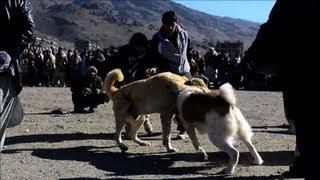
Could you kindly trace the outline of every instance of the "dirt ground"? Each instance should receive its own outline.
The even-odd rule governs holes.
[[[282,95],[276,92],[253,92],[237,91],[238,104],[255,132],[253,141],[257,149],[264,160],[264,164],[260,166],[253,165],[250,155],[242,142],[238,141],[235,147],[241,151],[239,164],[234,175],[225,177],[216,175],[228,161],[227,155],[219,150],[211,144],[205,135],[198,137],[209,155],[209,160],[201,161],[194,149],[189,139],[185,140],[175,140],[177,133],[175,123],[172,128],[173,146],[178,149],[178,153],[166,153],[165,149],[161,144],[161,127],[158,115],[152,115],[152,121],[155,131],[154,135],[148,137],[143,129],[140,130],[140,137],[152,143],[150,147],[141,147],[130,141],[125,141],[129,146],[127,153],[121,153],[113,140],[114,126],[114,120],[111,108],[112,103],[99,106],[94,114],[70,114],[66,116],[57,116],[49,113],[59,107],[71,112],[73,109],[70,90],[66,88],[25,88],[20,96],[24,105],[25,119],[21,125],[7,130],[6,149],[1,156],[1,180],[26,179],[124,179],[176,179],[180,178],[195,179],[215,179],[219,178],[242,179],[273,179],[287,169],[292,160],[295,138],[287,132],[287,123],[284,117]]]

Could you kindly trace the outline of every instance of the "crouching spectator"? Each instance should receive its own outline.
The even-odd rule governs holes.
[[[73,84],[71,88],[72,94],[72,99],[74,106],[74,111],[75,113],[79,113],[94,112],[94,109],[100,104],[104,104],[104,103],[109,101],[107,94],[103,91],[102,90],[103,83],[101,78],[97,75],[98,71],[95,67],[91,66],[86,69],[88,70],[87,71],[85,76],[86,77],[80,78],[74,83]],[[86,111],[85,108],[88,108],[89,106],[89,111]]]

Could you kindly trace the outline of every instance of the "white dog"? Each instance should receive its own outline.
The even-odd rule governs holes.
[[[238,134],[249,150],[254,159],[254,163],[261,165],[264,162],[253,145],[251,139],[253,134],[250,126],[240,111],[236,106],[236,100],[232,86],[230,84],[226,84],[220,87],[220,90],[213,91],[208,93],[191,90],[184,90],[178,97],[177,102],[177,106],[179,113],[179,115],[183,122],[187,132],[196,150],[203,155],[204,159],[207,159],[207,154],[201,146],[196,136],[195,128],[204,133],[208,133],[211,142],[219,148],[227,153],[230,158],[229,165],[220,173],[229,174],[234,173],[235,168],[238,163],[239,156],[239,152],[233,145],[234,137]]]

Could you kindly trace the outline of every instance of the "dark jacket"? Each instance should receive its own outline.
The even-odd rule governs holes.
[[[248,67],[248,63],[253,65],[251,70],[258,72],[277,75],[282,77],[285,81],[287,87],[289,82],[293,86],[297,86],[298,79],[306,81],[311,78],[315,77],[312,73],[316,72],[314,68],[317,68],[315,57],[318,57],[318,45],[311,45],[312,41],[318,42],[319,38],[319,27],[320,23],[319,6],[319,1],[317,0],[291,1],[287,0],[278,0],[271,11],[267,23],[262,24],[255,39],[242,61],[242,67]]]
[[[159,66],[158,58],[154,58],[154,57],[149,48],[147,48],[145,54],[141,57],[137,58],[133,53],[131,46],[128,44],[119,48],[119,49],[118,53],[113,62],[114,62],[116,67],[114,68],[120,68],[122,71],[124,75],[125,79],[125,84],[128,83],[138,80],[148,78],[147,75],[146,70],[150,68],[158,68]]]
[[[21,92],[22,86],[22,81],[19,73],[20,73],[18,58],[22,52],[25,44],[33,39],[34,29],[34,22],[31,14],[32,10],[31,4],[29,0],[0,0],[0,21],[1,25],[0,30],[0,50],[6,51],[12,58],[12,65],[14,69],[15,74],[14,79],[17,93]]]
[[[0,20],[1,24],[0,33],[0,49],[5,51],[9,53],[11,57],[16,58],[23,50],[22,45],[24,42],[28,42],[33,38],[34,28],[34,22],[31,14],[32,10],[31,4],[29,0],[0,0]]]
[[[84,89],[88,89],[87,88],[93,91],[97,89],[102,89],[103,83],[101,77],[97,76],[95,78],[91,78],[87,76],[85,76],[81,78],[77,78],[76,82],[73,83],[71,87],[71,91],[74,93],[82,93]]]

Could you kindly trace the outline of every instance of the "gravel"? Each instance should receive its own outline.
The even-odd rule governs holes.
[[[277,175],[287,170],[292,160],[295,141],[294,136],[288,133],[287,124],[284,116],[281,92],[255,92],[237,91],[238,105],[242,110],[254,131],[253,142],[264,160],[264,164],[260,166],[254,165],[248,151],[240,141],[235,142],[236,148],[241,151],[239,163],[233,176],[224,177],[216,175],[228,161],[227,155],[213,146],[205,135],[198,135],[200,141],[210,156],[208,161],[202,161],[196,153],[189,139],[185,140],[175,140],[177,133],[175,124],[173,124],[172,133],[173,140],[172,145],[178,149],[178,153],[167,153],[161,143],[161,127],[159,118],[157,114],[151,116],[155,134],[148,137],[142,128],[139,134],[142,139],[151,142],[151,147],[141,147],[130,141],[124,141],[129,147],[128,153],[121,153],[113,140],[113,135],[115,127],[111,103],[100,105],[94,114],[69,114],[65,116],[51,115],[51,111],[60,108],[71,112],[73,108],[70,90],[66,88],[25,88],[20,96],[24,107],[25,119],[21,125],[7,130],[6,149],[1,156],[1,179],[5,180],[20,179],[111,179],[115,178],[128,179],[178,179],[182,178],[193,179],[219,178],[242,179],[275,179]]]

